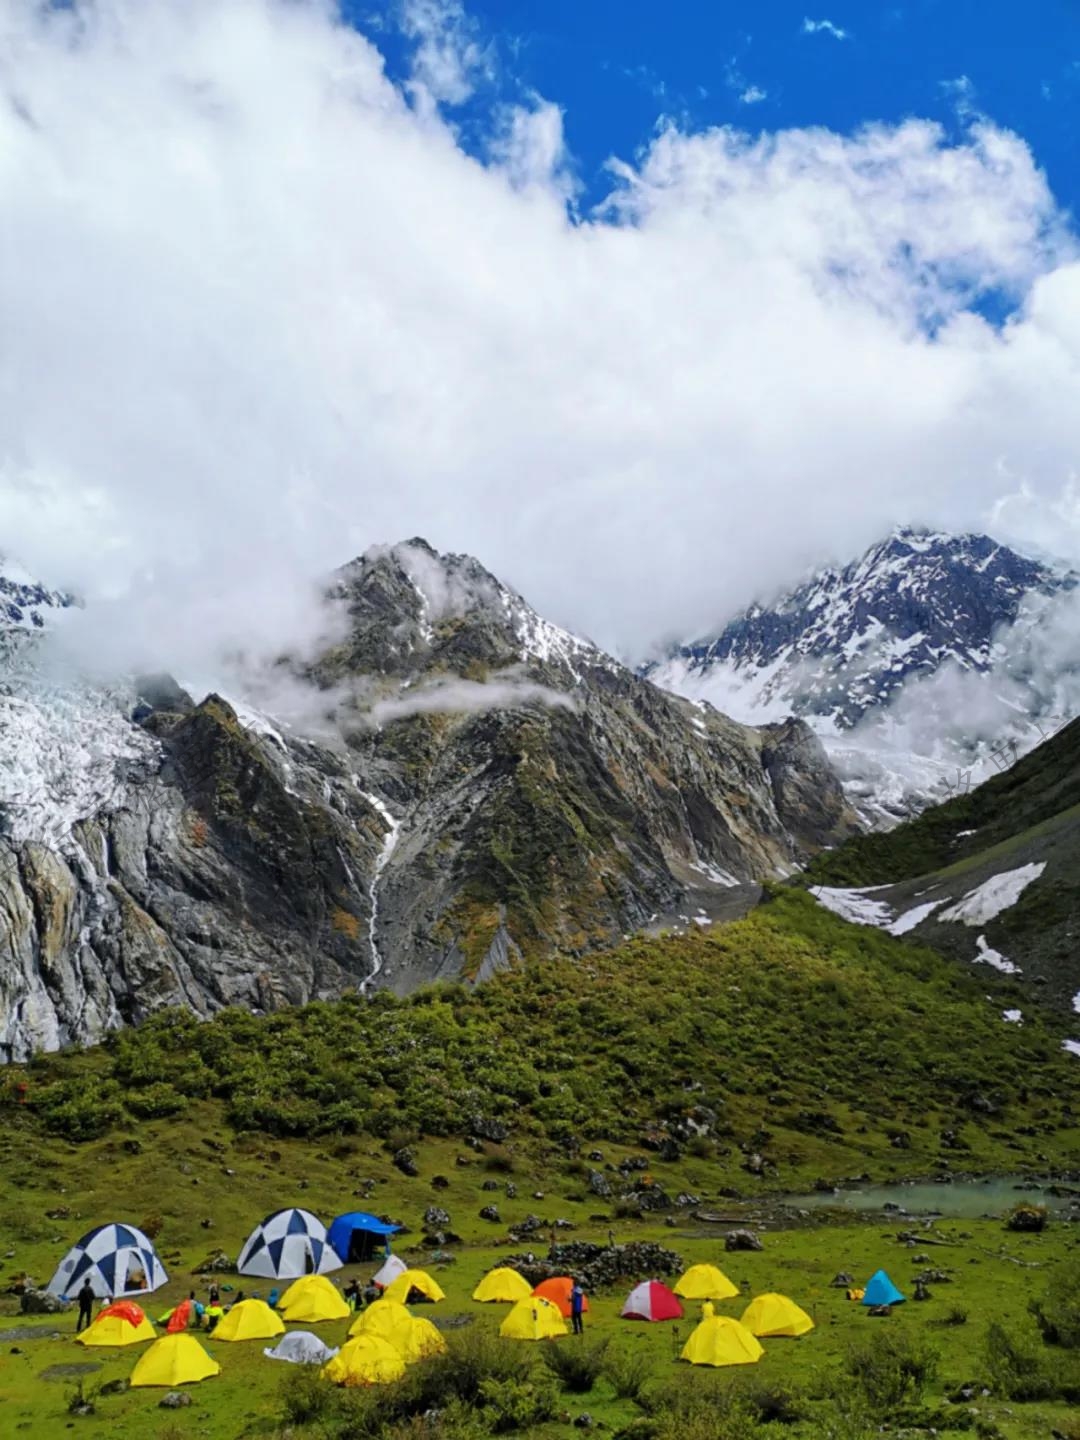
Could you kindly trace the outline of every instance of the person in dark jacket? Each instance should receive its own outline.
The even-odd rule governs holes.
[[[90,1324],[92,1319],[92,1308],[95,1295],[89,1279],[87,1277],[77,1295],[79,1309],[76,1333],[80,1332]]]
[[[583,1315],[585,1299],[584,1291],[579,1280],[575,1279],[570,1294],[572,1328],[573,1334],[583,1334]]]

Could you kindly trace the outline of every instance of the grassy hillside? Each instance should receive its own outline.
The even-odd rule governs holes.
[[[180,1011],[166,1011],[93,1052],[42,1057],[24,1071],[5,1072],[9,1097],[26,1084],[25,1132],[80,1141],[138,1132],[143,1124],[198,1112],[207,1133],[313,1137],[371,1136],[391,1150],[474,1135],[580,1166],[578,1152],[595,1142],[656,1148],[666,1134],[693,1158],[705,1187],[793,1186],[869,1171],[880,1176],[935,1170],[945,1162],[973,1169],[1012,1168],[1040,1152],[1057,1165],[1080,1161],[1073,1109],[1080,1099],[1080,1064],[1060,1051],[1060,1036],[1033,1014],[1023,1027],[1003,1025],[1000,1013],[1016,995],[1009,980],[958,970],[932,952],[835,919],[802,893],[789,891],[739,923],[684,938],[637,939],[586,962],[552,961],[498,977],[481,988],[436,987],[402,1000],[386,995],[316,1004],[263,1018],[231,1010],[202,1025]]]
[[[937,871],[980,854],[1055,819],[1080,805],[1080,718],[1020,760],[1004,774],[996,776],[969,793],[924,811],[919,817],[888,832],[864,835],[816,858],[805,874],[811,883],[844,886],[860,886],[902,881]]]

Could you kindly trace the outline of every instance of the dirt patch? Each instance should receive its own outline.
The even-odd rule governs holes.
[[[81,1363],[58,1364],[48,1367],[39,1374],[39,1379],[46,1380],[68,1379],[77,1378],[98,1372],[103,1368],[100,1362],[85,1362]]]

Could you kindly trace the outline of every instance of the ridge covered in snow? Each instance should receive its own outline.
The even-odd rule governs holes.
[[[990,756],[1002,745],[1012,744],[1011,760],[1075,711],[1080,700],[1080,646],[1075,642],[1079,577],[1072,571],[1027,558],[983,535],[950,535],[902,528],[844,567],[826,567],[769,604],[753,603],[711,637],[685,643],[642,669],[653,682],[685,697],[710,703],[744,723],[764,723],[794,713],[806,719],[821,736],[856,805],[871,823],[887,822],[947,793],[965,770],[964,783],[974,783],[991,773]]]

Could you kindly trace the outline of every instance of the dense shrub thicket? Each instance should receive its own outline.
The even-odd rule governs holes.
[[[933,954],[867,928],[846,926],[799,892],[784,892],[742,922],[686,938],[634,939],[609,954],[533,964],[480,986],[438,985],[403,1000],[381,992],[260,1016],[229,1008],[207,1023],[172,1008],[115,1035],[99,1052],[44,1057],[7,1082],[28,1082],[29,1106],[49,1130],[76,1140],[95,1137],[133,1119],[166,1118],[193,1101],[216,1100],[233,1128],[286,1136],[365,1132],[385,1139],[406,1129],[419,1134],[536,1137],[636,1142],[642,1131],[704,1106],[716,1114],[707,1144],[842,1146],[861,1153],[874,1144],[937,1155],[943,1128],[961,1155],[972,1138],[1038,1117],[1040,1136],[1071,1124],[1080,1068],[1033,1016],[1023,1027],[1002,1025],[999,1011],[1011,993],[1009,982],[967,974]],[[990,984],[1001,987],[1000,999],[987,1003]]]

